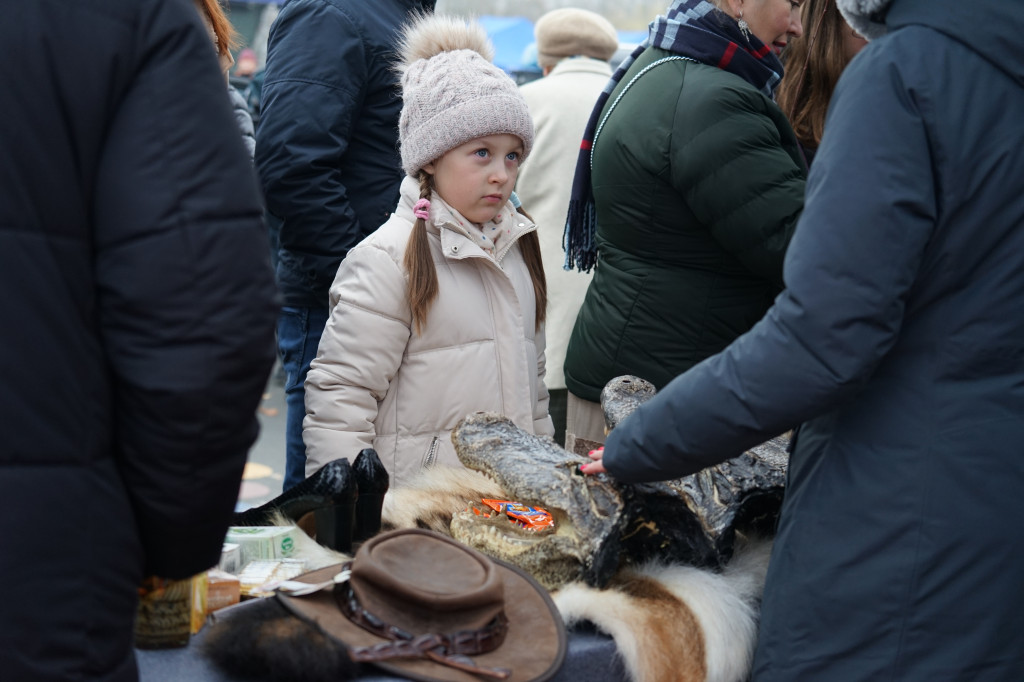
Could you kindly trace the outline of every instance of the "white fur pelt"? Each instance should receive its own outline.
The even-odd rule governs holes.
[[[750,541],[738,549],[722,573],[690,566],[651,563],[621,570],[605,589],[596,589],[581,583],[571,583],[552,595],[567,625],[587,620],[613,638],[632,679],[638,682],[739,682],[748,678],[757,634],[758,606],[763,588],[771,545],[770,541]]]
[[[389,491],[385,498],[382,511],[382,522],[383,530],[403,528],[423,528],[449,535],[452,515],[467,508],[470,502],[478,502],[483,498],[504,498],[504,492],[495,482],[478,472],[463,468],[449,467],[426,468],[406,485]]]

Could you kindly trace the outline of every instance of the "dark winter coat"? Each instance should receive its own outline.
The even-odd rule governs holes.
[[[386,221],[397,203],[402,176],[398,147],[398,120],[402,103],[394,67],[397,32],[413,11],[433,7],[433,0],[290,0],[281,10],[270,32],[257,135],[256,161],[272,228],[279,230],[277,277],[286,306],[328,308],[329,288],[346,251]]]
[[[639,375],[660,387],[701,360],[717,352],[758,322],[782,287],[782,261],[803,203],[805,171],[796,138],[785,116],[773,102],[739,76],[708,65],[680,60],[654,66],[630,87],[601,128],[594,145],[592,181],[596,200],[599,256],[595,274],[577,318],[565,358],[566,385],[573,394],[595,403],[608,380],[623,374]],[[610,96],[606,114],[634,75],[671,52],[650,48],[639,57]]]
[[[755,680],[1024,680],[1024,545],[1022,538],[1024,474],[1024,160],[1021,150],[1024,97],[1024,5],[996,0],[894,0],[887,15],[888,35],[869,44],[849,65],[837,88],[810,179],[807,204],[785,262],[786,289],[763,321],[724,351],[680,377],[609,436],[604,462],[617,479],[639,481],[691,473],[804,421],[791,460],[787,494],[765,591]]]
[[[232,108],[233,114],[244,144],[251,158],[254,156],[255,146],[255,137],[253,120],[246,100],[242,93],[232,85],[228,84],[228,95]]]
[[[0,2],[0,87],[5,105],[0,134],[0,349],[0,497],[2,501],[0,567],[0,678],[7,680],[132,680],[136,676],[131,634],[138,586],[144,573],[181,579],[216,564],[248,450],[258,431],[254,412],[273,358],[274,288],[262,230],[258,188],[226,98],[224,79],[191,0],[20,1]]]

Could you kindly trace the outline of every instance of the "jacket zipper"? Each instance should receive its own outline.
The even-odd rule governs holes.
[[[434,436],[429,447],[423,463],[423,468],[427,468],[432,467],[435,461],[437,447],[439,440],[439,436]]]

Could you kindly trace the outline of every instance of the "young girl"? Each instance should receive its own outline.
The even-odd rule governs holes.
[[[529,154],[535,136],[528,108],[511,79],[489,62],[493,51],[482,28],[449,17],[431,16],[418,19],[403,33],[401,46],[403,105],[399,127],[402,163],[406,174],[397,208],[388,221],[347,254],[331,287],[331,314],[306,382],[306,412],[303,434],[307,452],[307,477],[330,460],[355,457],[362,448],[374,447],[390,473],[392,487],[401,485],[422,468],[437,465],[460,466],[450,439],[451,429],[468,413],[484,410],[502,413],[527,432],[553,435],[544,380],[544,339],[545,285],[535,225],[509,202],[520,165]]]

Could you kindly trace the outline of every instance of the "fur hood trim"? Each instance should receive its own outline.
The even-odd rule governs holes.
[[[885,23],[885,15],[893,0],[837,0],[837,6],[849,25],[860,34],[870,41],[884,36],[888,31]]]

